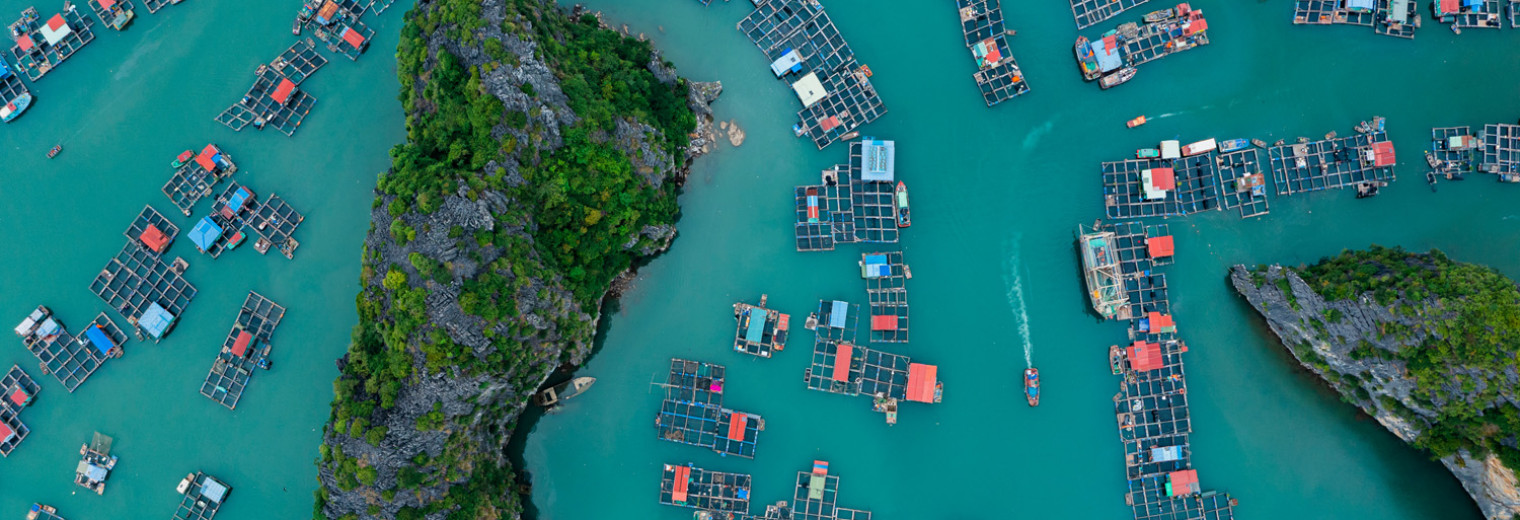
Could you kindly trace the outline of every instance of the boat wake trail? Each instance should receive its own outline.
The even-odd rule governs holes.
[[[1019,236],[1015,236],[1012,242],[1013,246],[1010,253],[1006,258],[1004,280],[1007,290],[1006,297],[1012,311],[1019,321],[1018,332],[1021,337],[1026,367],[1032,367],[1032,342],[1030,338],[1029,318],[1022,288],[1022,266],[1019,260],[1018,250]]]

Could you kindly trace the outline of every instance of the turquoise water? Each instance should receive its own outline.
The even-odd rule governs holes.
[[[0,518],[19,518],[32,502],[50,503],[72,519],[163,519],[172,516],[180,498],[173,489],[184,474],[203,469],[234,487],[219,520],[310,517],[320,427],[328,414],[335,360],[345,349],[353,322],[359,256],[375,175],[388,166],[387,148],[405,138],[392,57],[406,1],[367,21],[377,32],[370,51],[356,63],[339,57],[302,85],[320,100],[293,139],[271,131],[234,133],[211,118],[244,94],[258,64],[272,59],[293,41],[288,29],[297,3],[189,1],[149,15],[139,4],[137,21],[121,34],[97,25],[97,40],[31,87],[37,101],[28,113],[0,129],[1,184],[0,247],[0,321],[14,324],[39,303],[49,305],[75,332],[106,306],[87,290],[90,280],[123,245],[122,231],[145,204],[152,204],[186,231],[193,221],[176,211],[159,189],[172,173],[169,164],[181,150],[216,142],[242,167],[234,178],[264,196],[276,192],[307,217],[295,237],[302,244],[292,261],[276,254],[261,257],[247,245],[212,261],[181,236],[169,252],[191,261],[186,277],[201,290],[172,335],[160,344],[127,343],[125,358],[111,360],[72,395],[37,369],[37,362],[15,338],[0,346],[0,368],[19,364],[44,386],[35,404],[21,414],[32,433],[0,466]],[[290,309],[273,338],[273,370],[257,374],[236,411],[229,411],[197,392],[248,290],[256,290]],[[114,436],[121,461],[101,497],[71,483],[79,449],[96,430]],[[8,23],[29,3],[0,0],[0,19]],[[43,152],[60,141],[66,150],[49,161]],[[44,15],[61,4],[38,4]],[[210,209],[204,201],[196,209],[197,218]]]
[[[694,463],[712,469],[753,473],[755,507],[790,497],[794,473],[820,457],[842,478],[839,505],[872,510],[883,518],[1126,518],[1122,457],[1111,405],[1119,383],[1107,369],[1106,348],[1126,337],[1120,323],[1098,323],[1086,308],[1073,242],[1074,228],[1103,215],[1098,161],[1122,159],[1163,139],[1318,136],[1332,130],[1348,135],[1356,121],[1383,114],[1399,153],[1401,179],[1376,199],[1356,201],[1348,190],[1273,200],[1271,215],[1245,222],[1223,211],[1169,220],[1180,253],[1168,275],[1174,312],[1187,344],[1193,421],[1192,454],[1204,488],[1228,491],[1241,500],[1240,518],[1477,518],[1476,507],[1445,470],[1348,406],[1295,364],[1227,285],[1226,270],[1232,263],[1301,263],[1370,243],[1444,249],[1456,258],[1493,265],[1512,277],[1520,274],[1520,213],[1513,209],[1514,188],[1482,177],[1429,192],[1420,153],[1431,127],[1514,120],[1520,57],[1512,52],[1520,31],[1468,31],[1459,37],[1431,23],[1412,42],[1377,36],[1364,27],[1292,27],[1289,2],[1192,2],[1209,16],[1213,45],[1146,65],[1134,81],[1108,93],[1081,81],[1070,54],[1075,28],[1063,2],[1007,2],[1014,51],[1034,92],[989,110],[976,92],[951,2],[827,0],[825,5],[863,63],[870,64],[889,113],[863,133],[897,140],[899,176],[912,187],[916,218],[901,245],[916,276],[910,283],[914,342],[880,347],[938,365],[946,396],[940,405],[906,404],[896,427],[887,427],[865,400],[806,390],[801,382],[812,334],[797,329],[790,349],[768,360],[731,353],[732,303],[768,293],[772,307],[803,317],[822,299],[866,299],[856,265],[864,246],[808,255],[792,251],[791,190],[847,156],[842,145],[821,152],[789,133],[797,100],[734,25],[751,7],[743,0],[704,7],[684,0],[590,0],[611,21],[648,36],[691,78],[725,82],[717,115],[741,123],[749,140],[699,161],[684,196],[680,238],[670,252],[646,267],[607,325],[606,345],[582,372],[600,379],[593,391],[539,421],[523,446],[541,519],[584,519],[614,511],[629,518],[688,518],[690,511],[656,504],[661,463]],[[728,364],[727,405],[766,417],[757,460],[721,458],[707,450],[656,440],[652,425],[664,372],[672,355]],[[1027,341],[1046,390],[1041,407],[1030,410],[1017,393]],[[1144,113],[1152,123],[1132,131],[1123,122]]]

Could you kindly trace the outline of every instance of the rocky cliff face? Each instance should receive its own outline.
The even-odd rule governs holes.
[[[1404,441],[1419,444],[1423,434],[1442,419],[1447,400],[1427,398],[1409,372],[1409,363],[1398,355],[1423,344],[1440,329],[1431,325],[1443,318],[1440,302],[1433,298],[1413,302],[1400,298],[1382,305],[1370,293],[1336,301],[1327,301],[1294,270],[1275,265],[1250,268],[1239,264],[1231,269],[1230,280],[1237,291],[1265,318],[1271,329],[1302,365],[1325,379],[1346,401],[1359,407]],[[1438,459],[1455,475],[1489,519],[1508,520],[1520,513],[1520,489],[1514,472],[1492,451],[1476,456],[1466,447]],[[1492,392],[1491,388],[1457,388],[1449,384],[1445,389],[1467,401],[1477,402],[1496,394],[1498,402],[1514,405],[1511,391]],[[1497,375],[1513,389],[1516,379],[1512,362],[1508,373]],[[1458,373],[1471,369],[1453,365],[1451,371]]]
[[[401,52],[424,52],[421,74],[404,80],[410,138],[417,141],[422,118],[443,118],[431,85],[443,54],[479,78],[469,84],[502,104],[488,135],[502,145],[479,172],[465,172],[447,180],[455,189],[426,202],[381,189],[372,210],[372,226],[365,242],[360,321],[335,390],[338,395],[318,464],[320,481],[315,514],[318,518],[517,518],[519,513],[512,473],[502,450],[529,398],[558,365],[580,365],[590,352],[602,300],[633,271],[630,267],[586,299],[568,274],[534,243],[543,227],[534,204],[523,199],[531,168],[539,168],[566,144],[566,133],[583,119],[570,107],[577,101],[562,88],[563,75],[548,58],[534,23],[576,24],[583,14],[533,0],[423,1],[409,14]],[[718,83],[686,83],[654,53],[646,70],[667,87],[687,89],[686,103],[697,121],[684,149],[671,150],[661,127],[635,117],[617,117],[614,128],[589,131],[591,146],[613,149],[629,166],[643,193],[673,196],[693,158],[710,151],[715,139],[710,105],[722,90]],[[644,223],[621,233],[619,253],[638,261],[664,251],[676,235],[674,219]],[[455,20],[459,12],[479,19]]]

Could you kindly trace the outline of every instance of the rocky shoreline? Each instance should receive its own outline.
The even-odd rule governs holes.
[[[1440,412],[1430,404],[1414,397],[1418,382],[1408,375],[1407,363],[1394,357],[1401,349],[1422,343],[1430,333],[1430,315],[1399,310],[1436,308],[1433,301],[1413,302],[1401,299],[1384,306],[1365,293],[1353,299],[1326,301],[1296,271],[1276,265],[1251,268],[1238,264],[1230,270],[1230,283],[1252,305],[1301,365],[1319,375],[1348,402],[1356,405],[1406,443],[1415,443],[1430,423],[1438,418]],[[1439,459],[1463,485],[1489,520],[1508,520],[1520,514],[1520,481],[1492,451],[1479,457],[1464,449]],[[1506,378],[1513,384],[1520,380],[1512,365]],[[1408,331],[1394,335],[1390,330]]]

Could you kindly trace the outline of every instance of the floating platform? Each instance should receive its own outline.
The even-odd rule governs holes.
[[[128,242],[118,254],[112,258],[90,284],[90,290],[128,321],[140,341],[150,336],[156,343],[171,332],[175,324],[197,292],[196,288],[183,278],[183,273],[189,264],[182,259],[176,258],[173,264],[167,263],[157,254],[133,242]]]
[[[864,253],[860,262],[861,276],[865,280],[870,312],[870,341],[900,343],[909,341],[909,310],[906,285],[909,270],[900,251],[879,253]]]
[[[707,470],[691,465],[664,464],[661,482],[659,503],[666,505],[690,508],[722,514],[739,515],[748,515],[752,480],[751,475]]]
[[[106,27],[120,31],[125,29],[135,17],[134,5],[129,0],[88,0],[89,5],[94,13]]]
[[[728,409],[723,406],[725,366],[680,359],[673,359],[665,386],[666,394],[655,422],[660,439],[685,444],[709,448],[721,455],[732,455],[754,459],[758,433],[765,428],[762,416]]]
[[[304,220],[304,216],[289,205],[278,194],[271,194],[268,199],[252,208],[250,213],[243,219],[243,223],[258,239],[254,245],[255,250],[264,255],[272,248],[278,251],[288,259],[293,259],[293,252],[301,244],[292,236]]]
[[[1236,501],[1227,494],[1222,494],[1211,491],[1199,491],[1196,471],[1186,470],[1166,475],[1128,481],[1127,503],[1131,506],[1135,520],[1174,520],[1178,519],[1201,520],[1234,520],[1233,511]]]
[[[1442,12],[1441,7],[1441,2],[1437,1],[1432,4],[1433,13],[1437,21],[1450,25],[1457,29],[1480,28],[1499,29],[1503,27],[1504,18],[1501,13],[1503,9],[1502,0],[1482,0],[1477,8],[1468,8],[1464,2],[1456,3],[1458,9],[1454,12]]]
[[[834,301],[821,301],[818,311],[808,319],[810,323],[816,323],[814,330],[817,341],[827,341],[851,343],[855,341],[859,315],[859,305],[836,300]]]
[[[249,292],[200,390],[201,394],[232,410],[236,407],[247,387],[255,369],[270,369],[269,355],[272,348],[271,337],[286,311],[284,307],[255,292]]]
[[[18,365],[13,365],[0,379],[0,410],[10,410],[18,414],[25,407],[30,405],[41,390],[41,386]]]
[[[1422,20],[1416,0],[1376,0],[1374,32],[1378,34],[1408,39],[1413,39],[1415,30],[1421,26]]]
[[[812,471],[798,471],[793,499],[789,506],[784,502],[769,506],[763,520],[871,520],[871,511],[837,507],[837,502],[840,483],[839,477],[828,473],[829,466],[827,462],[814,460]]]
[[[0,408],[0,456],[6,457],[19,446],[29,434],[30,430],[25,424],[20,421],[17,411],[6,408]]]
[[[95,22],[78,11],[77,7],[71,6],[63,12],[44,20],[40,18],[35,8],[30,7],[23,11],[21,18],[9,26],[14,45],[10,48],[10,54],[16,65],[16,70],[33,82],[37,81],[69,58],[80,49],[95,40],[91,28]]]
[[[1284,195],[1350,187],[1370,183],[1386,183],[1394,180],[1395,155],[1393,145],[1382,131],[1354,135],[1346,137],[1271,147],[1269,157],[1275,188],[1278,195]]]
[[[937,377],[937,366],[911,362],[910,357],[841,342],[815,341],[810,369],[805,370],[805,382],[809,389],[849,396],[865,395],[873,398],[873,407],[876,411],[888,413],[888,424],[896,424],[896,406],[898,401],[912,401],[932,404],[942,401],[943,383]]]
[[[150,13],[156,13],[165,6],[179,4],[184,0],[143,0],[144,5]]]
[[[145,205],[143,209],[124,232],[126,238],[155,253],[162,254],[171,246],[179,231],[178,227],[150,205]]]
[[[201,199],[212,195],[214,189],[221,181],[235,173],[238,168],[229,155],[213,144],[209,144],[191,160],[180,166],[168,182],[163,186],[162,191],[185,216],[190,216],[194,205]]]
[[[57,509],[51,506],[37,503],[31,505],[26,516],[26,520],[65,520],[63,517],[57,514]]]
[[[330,25],[323,27],[318,27],[315,32],[317,38],[327,44],[327,51],[342,55],[354,61],[366,50],[375,31],[359,21],[357,14],[349,16],[340,16]]]
[[[15,332],[21,337],[25,346],[38,360],[42,373],[53,375],[66,390],[72,393],[108,359],[122,356],[122,347],[128,339],[127,335],[103,313],[99,314],[77,334],[70,336],[65,325],[44,306],[39,306],[15,328]]]
[[[30,97],[29,91],[19,75],[12,73],[12,68],[4,58],[0,56],[0,108],[9,105],[24,97]],[[31,101],[26,101],[29,108]],[[19,117],[19,114],[11,117]]]
[[[183,498],[172,520],[210,520],[214,518],[230,492],[230,486],[204,473],[198,472],[187,475],[180,483],[176,489],[182,494]]]
[[[1221,185],[1220,196],[1221,208],[1225,210],[1238,210],[1241,218],[1249,218],[1269,214],[1267,180],[1260,151],[1252,148],[1220,154],[1215,157],[1217,176]]]
[[[216,116],[215,120],[237,132],[252,124],[256,129],[272,128],[291,137],[315,105],[316,98],[297,86],[297,81],[288,78],[266,65],[260,65],[255,72],[255,82],[241,99]],[[296,65],[286,65],[293,69]]]
[[[190,230],[189,237],[194,246],[202,253],[217,259],[224,252],[234,249],[247,239],[244,232],[245,219],[258,203],[256,196],[252,191],[234,181],[229,181],[227,186],[213,203],[212,212],[198,221]]]
[[[1085,29],[1114,17],[1127,10],[1143,4],[1148,0],[1070,0],[1071,7],[1078,30]]]
[[[878,118],[887,111],[870,82],[871,69],[858,63],[853,52],[817,0],[771,0],[757,5],[754,11],[738,22],[737,28],[751,40],[772,63],[771,68],[777,77],[786,79],[803,104],[794,131],[798,136],[807,136],[820,150],[851,134],[860,126]]]
[[[758,306],[740,302],[734,304],[735,317],[737,323],[734,346],[736,351],[765,358],[771,357],[774,352],[783,350],[788,339],[790,315],[765,308],[767,297],[762,295],[761,302]]]
[[[1005,26],[999,0],[956,0],[965,43],[976,62],[978,70],[973,76],[987,105],[992,106],[1030,91],[1029,87],[1021,70],[1013,56],[1006,37],[1008,31]]]
[[[383,14],[396,0],[373,0],[370,7],[371,7],[373,14],[378,15]]]
[[[1409,39],[1414,37],[1414,32],[1421,26],[1421,16],[1415,0],[1376,0],[1367,4],[1371,7],[1351,6],[1343,0],[1295,0],[1292,23],[1302,25],[1348,25],[1370,27],[1378,34]]]
[[[1157,21],[1137,24],[1133,22],[1122,24],[1096,41],[1090,41],[1084,36],[1078,36],[1075,52],[1079,67],[1085,80],[1091,81],[1110,74],[1126,74],[1128,70],[1171,55],[1209,44],[1208,26],[1201,10],[1188,8],[1185,3],[1174,8],[1172,17]],[[1111,84],[1103,83],[1104,88],[1110,88],[1128,81],[1126,76]]]
[[[1175,159],[1134,159],[1101,163],[1106,216],[1113,219],[1130,219],[1180,216],[1219,209],[1219,181],[1215,163],[1210,153]]]
[[[110,455],[112,445],[115,440],[96,431],[90,443],[80,446],[81,461],[76,467],[76,473],[75,484],[95,492],[99,495],[103,495],[109,475],[114,468],[118,461],[118,457]]]
[[[856,243],[855,219],[850,181],[839,182],[840,172],[849,172],[849,165],[842,164],[823,172],[821,185],[799,186],[795,188],[796,210],[796,219],[794,227],[797,251],[833,251],[837,244]]]
[[[315,43],[310,37],[296,42],[269,64],[269,69],[273,71],[280,76],[298,85],[328,63],[328,59],[315,49]]]
[[[1478,157],[1483,148],[1480,139],[1473,134],[1471,127],[1445,127],[1432,129],[1432,136],[1429,162],[1434,174],[1445,176],[1449,179],[1460,180],[1468,173],[1478,172]]]
[[[895,142],[867,137],[850,143],[848,176],[850,185],[851,206],[856,241],[864,243],[898,243],[900,238],[895,201]]]
[[[1482,147],[1479,168],[1482,172],[1498,175],[1500,179],[1510,182],[1520,181],[1520,125],[1508,124],[1487,124],[1479,135],[1479,141]]]

